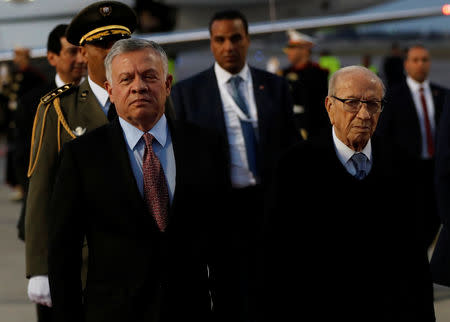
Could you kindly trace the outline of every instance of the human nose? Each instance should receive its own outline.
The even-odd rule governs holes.
[[[357,115],[360,118],[365,119],[369,119],[373,116],[372,115],[369,111],[367,107],[367,103],[362,101],[360,103],[360,108]]]
[[[234,45],[232,41],[228,39],[229,40],[225,40],[224,44],[224,48],[226,51],[230,51],[234,49]]]
[[[137,77],[136,76],[132,84],[132,92],[135,93],[140,93],[145,91],[146,89],[147,91],[147,86],[146,84],[140,76]]]
[[[76,60],[76,63],[81,64],[87,64],[87,61],[82,54],[81,48],[78,48],[75,60]]]

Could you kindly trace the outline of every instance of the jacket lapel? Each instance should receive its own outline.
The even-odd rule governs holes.
[[[444,104],[444,100],[445,96],[442,90],[438,87],[433,84],[430,84],[434,106],[435,112],[434,114],[435,124],[438,125],[441,116],[443,104]]]
[[[258,140],[259,154],[263,154],[262,148],[267,145],[263,143],[267,141],[265,136],[268,134],[266,130],[268,127],[266,124],[267,121],[271,120],[271,103],[270,105],[271,98],[268,92],[268,87],[265,82],[264,78],[259,76],[256,70],[252,68],[250,68],[253,86],[253,90],[257,112],[258,120]]]
[[[205,79],[204,83],[205,87],[205,93],[209,93],[205,97],[205,102],[206,106],[212,107],[204,110],[205,125],[208,125],[209,127],[218,129],[221,133],[227,140],[228,144],[228,139],[222,102],[216,76],[214,70],[214,68],[210,68],[205,74]]]
[[[179,198],[177,197],[180,193],[182,194],[184,178],[185,178],[185,169],[183,166],[186,153],[185,147],[186,148],[190,145],[184,143],[183,136],[179,131],[180,130],[172,119],[168,118],[167,119],[172,142],[175,160],[176,173],[175,184],[175,188],[172,203],[169,209],[169,221],[168,227],[170,227],[171,220],[173,222],[173,217],[176,212],[177,202]]]
[[[421,138],[420,124],[415,103],[410,89],[406,82],[407,81],[404,81],[402,89],[405,95],[401,95],[405,98],[405,104],[406,110],[404,114],[403,112],[404,117],[406,117],[410,118],[410,120],[405,122],[405,124],[410,124],[414,125],[414,129],[416,133]]]
[[[136,215],[143,214],[148,214],[148,210],[136,184],[136,180],[133,173],[128,153],[125,139],[118,118],[117,118],[108,125],[109,129],[109,140],[110,144],[109,151],[106,155],[111,155],[112,159],[110,162],[114,162],[110,168],[118,175],[118,184],[120,187],[124,187],[125,198],[129,201],[130,204],[137,208]]]

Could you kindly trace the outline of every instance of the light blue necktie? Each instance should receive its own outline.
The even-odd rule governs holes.
[[[257,142],[255,132],[251,120],[244,120],[240,119],[240,122],[244,138],[246,148],[246,152],[250,171],[252,172],[256,179],[259,177],[259,174],[256,155],[257,155]],[[242,92],[240,84],[244,80],[239,76],[232,76],[229,81],[229,91],[233,99],[237,105],[242,111],[248,119],[250,119],[250,115],[248,106],[245,97]]]
[[[355,153],[351,158],[351,162],[352,162],[356,170],[355,178],[359,180],[361,180],[367,176],[367,157],[362,153]]]

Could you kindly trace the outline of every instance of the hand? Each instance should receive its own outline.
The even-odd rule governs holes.
[[[31,301],[36,303],[50,307],[52,306],[49,284],[48,275],[40,275],[38,276],[34,276],[29,279],[28,288],[28,296]]]

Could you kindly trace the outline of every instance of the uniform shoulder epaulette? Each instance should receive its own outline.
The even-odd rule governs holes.
[[[42,97],[41,100],[42,103],[47,104],[57,97],[61,96],[62,94],[67,93],[72,89],[76,88],[73,83],[69,83],[71,84],[66,84],[60,87],[53,90]]]
[[[45,128],[47,115],[49,110],[53,109],[57,115],[56,138],[57,136],[58,153],[61,149],[62,144],[61,139],[61,125],[72,139],[76,137],[69,127],[60,106],[60,97],[69,93],[77,87],[72,84],[68,84],[55,89],[42,97],[36,112],[33,124],[32,132],[30,156],[27,176],[30,177],[33,173],[38,160],[43,142],[44,128]]]

